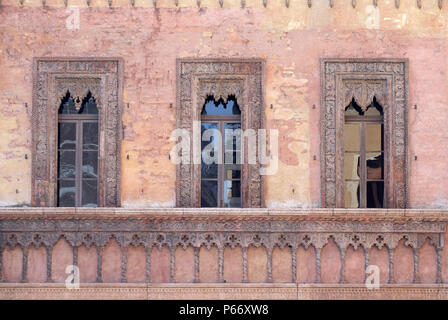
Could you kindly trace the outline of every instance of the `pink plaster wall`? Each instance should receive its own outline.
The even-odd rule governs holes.
[[[409,156],[419,158],[410,162],[410,206],[417,208],[448,208],[448,160],[446,120],[448,116],[447,43],[446,36],[447,14],[434,6],[421,11],[405,4],[398,10],[391,4],[380,4],[381,18],[386,17],[378,29],[367,29],[365,25],[365,3],[360,4],[355,11],[347,3],[331,9],[320,4],[308,10],[305,5],[285,10],[279,7],[242,9],[236,6],[231,8],[163,8],[159,9],[123,6],[119,8],[80,7],[80,30],[68,30],[65,26],[67,15],[64,8],[20,7],[3,6],[0,10],[1,50],[0,68],[4,71],[0,77],[0,121],[6,131],[0,150],[3,155],[0,173],[0,205],[30,204],[30,160],[25,160],[23,154],[31,152],[31,108],[25,109],[24,102],[31,106],[32,88],[32,58],[45,56],[122,57],[124,61],[124,102],[130,108],[124,108],[123,122],[126,127],[122,148],[122,204],[129,207],[156,206],[174,206],[175,167],[167,158],[172,145],[168,137],[175,126],[175,108],[169,108],[170,103],[175,104],[175,59],[183,57],[253,57],[266,59],[265,104],[274,108],[265,110],[267,128],[277,128],[282,138],[279,169],[276,175],[267,177],[265,195],[267,205],[271,207],[307,207],[320,205],[319,154],[320,58],[409,58],[409,106],[418,105],[417,109],[409,108]],[[395,18],[407,14],[408,22],[401,26],[394,25]],[[128,153],[131,160],[124,160]]]

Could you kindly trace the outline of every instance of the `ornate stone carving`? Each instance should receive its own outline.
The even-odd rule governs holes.
[[[65,96],[67,92],[70,92],[71,97],[74,99],[76,109],[79,110],[81,106],[82,101],[87,95],[90,92],[95,99],[98,108],[101,108],[101,78],[61,78],[57,77],[56,80],[56,87],[55,92],[56,100],[56,104],[55,108],[58,109],[61,101]]]
[[[207,95],[213,95],[217,100],[221,97],[225,99],[230,95],[235,95],[242,112],[242,129],[262,129],[264,109],[263,92],[263,83],[264,61],[259,59],[178,59],[177,64],[177,127],[186,129],[193,134],[193,121],[200,121],[200,114]],[[188,164],[177,165],[176,192],[176,207],[200,207],[200,189],[199,185],[200,169],[198,165]],[[256,164],[250,165],[246,163],[243,166],[243,191],[243,207],[263,207],[262,190],[262,180],[259,173],[260,165]],[[191,163],[193,163],[191,154]]]
[[[343,175],[342,171],[343,155],[343,136],[336,132],[342,132],[344,121],[344,108],[353,97],[364,108],[370,104],[374,96],[384,109],[385,139],[386,150],[385,165],[387,208],[406,208],[408,192],[407,173],[407,124],[406,120],[408,65],[407,60],[383,60],[347,59],[322,59],[321,66],[322,92],[321,97],[321,177],[322,207],[343,207]]]
[[[161,214],[153,210],[144,210],[140,213],[128,214],[124,211],[101,209],[91,213],[71,214],[45,209],[45,213],[11,215],[8,211],[0,212],[0,254],[6,246],[13,248],[19,245],[25,252],[31,246],[37,248],[43,245],[49,253],[62,236],[73,249],[82,246],[97,248],[98,266],[97,280],[101,282],[101,261],[102,250],[113,238],[118,244],[123,252],[129,247],[144,246],[149,256],[151,247],[167,247],[170,251],[171,281],[174,281],[175,251],[178,246],[185,248],[193,247],[197,253],[201,247],[210,248],[214,246],[222,253],[225,247],[242,247],[244,279],[247,279],[247,250],[250,246],[266,248],[269,258],[275,246],[281,248],[290,247],[293,254],[300,245],[306,248],[313,247],[316,251],[316,259],[317,281],[319,281],[320,253],[329,239],[333,239],[341,254],[341,265],[344,265],[345,250],[350,246],[356,249],[360,247],[367,253],[371,247],[387,247],[390,253],[390,270],[393,270],[393,251],[403,238],[405,245],[413,248],[415,256],[414,262],[417,270],[419,249],[429,238],[429,244],[433,245],[438,253],[437,274],[441,272],[440,254],[448,216],[444,215],[429,215],[421,212],[392,215],[365,213],[328,215],[328,213],[303,215],[299,212],[287,211],[283,213],[266,211],[268,214],[247,215],[247,211],[241,208],[241,214],[227,215],[216,210],[214,215],[208,213],[202,214],[198,213],[194,214],[174,209]],[[127,258],[122,254],[122,281],[125,281]],[[219,270],[223,270],[223,256],[217,260]],[[291,260],[291,270],[295,270],[295,259]],[[195,259],[195,274],[199,267]],[[24,255],[24,265],[26,266],[26,255]],[[26,270],[24,269],[24,277],[26,281]],[[51,266],[51,261],[47,261],[47,265]],[[267,281],[271,278],[268,272]],[[267,264],[272,264],[271,258]],[[52,279],[49,272],[48,279]]]
[[[100,137],[104,137],[100,141],[99,178],[100,176],[99,192],[100,196],[99,205],[116,207],[120,205],[120,186],[121,108],[121,63],[120,59],[92,58],[87,59],[79,58],[39,58],[34,60],[32,133],[33,145],[32,168],[32,205],[47,207],[56,206],[56,180],[57,166],[56,159],[57,153],[55,148],[57,139],[57,111],[62,97],[69,91],[73,97],[83,98],[90,91],[95,98],[99,107],[100,131]]]

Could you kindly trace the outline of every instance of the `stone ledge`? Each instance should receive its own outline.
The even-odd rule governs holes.
[[[84,208],[35,207],[0,207],[0,219],[23,218],[23,219],[36,218],[46,218],[55,219],[71,217],[72,218],[90,219],[115,218],[121,219],[130,218],[159,218],[170,219],[201,218],[237,218],[241,219],[250,218],[266,218],[280,219],[285,217],[300,219],[314,218],[319,219],[330,219],[369,220],[367,219],[394,220],[398,219],[405,220],[429,220],[448,221],[448,209],[355,209],[311,208],[291,208],[281,209],[259,208],[234,208],[230,209],[214,208],[125,208],[118,207]]]
[[[159,300],[180,300],[184,299],[193,300],[255,300],[259,299],[268,300],[294,300],[331,299],[381,299],[385,300],[402,299],[448,299],[448,285],[408,285],[404,284],[384,285],[378,290],[369,290],[363,285],[302,284],[220,284],[216,283],[210,284],[148,284],[144,283],[138,284],[114,284],[110,283],[98,284],[82,284],[80,289],[66,289],[64,284],[43,284],[1,283],[0,288],[0,300],[7,300],[31,299],[46,300],[106,299]]]

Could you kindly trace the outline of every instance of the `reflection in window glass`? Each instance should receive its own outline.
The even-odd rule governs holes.
[[[58,138],[58,206],[65,207],[74,207],[83,206],[94,207],[98,206],[98,111],[94,97],[90,93],[81,101],[76,100],[71,97],[68,91],[67,95],[62,99],[59,111]],[[76,104],[81,107],[78,111],[76,108]]]
[[[346,208],[380,208],[384,207],[384,139],[382,111],[382,107],[374,99],[365,112],[353,99],[349,106],[347,106],[345,114],[344,135],[344,203]]]
[[[241,148],[241,112],[235,98],[230,96],[226,102],[222,99],[215,101],[214,97],[208,97],[201,113],[201,132],[202,136],[201,155],[201,206],[206,207],[241,207],[242,203],[241,196],[241,165],[242,161]]]

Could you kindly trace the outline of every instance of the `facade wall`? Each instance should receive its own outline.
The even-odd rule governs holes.
[[[93,0],[89,8],[84,1],[69,1],[69,5],[80,6],[80,30],[67,29],[66,21],[69,16],[61,1],[48,0],[43,9],[40,1],[25,1],[23,7],[10,0],[3,0],[0,9],[0,67],[2,71],[0,78],[0,155],[0,206],[28,206],[31,200],[31,155],[32,61],[34,57],[120,57],[124,60],[123,112],[124,138],[122,142],[122,207],[175,207],[175,165],[167,158],[173,143],[168,139],[176,124],[176,58],[190,57],[201,58],[262,58],[266,60],[265,87],[265,109],[266,127],[279,129],[279,169],[277,174],[265,177],[264,198],[267,207],[320,207],[320,129],[319,119],[320,97],[320,58],[409,58],[409,104],[408,108],[410,208],[448,208],[447,152],[448,134],[446,128],[448,113],[448,57],[447,53],[448,7],[438,8],[436,0],[425,1],[420,10],[412,0],[400,1],[400,8],[396,8],[393,1],[380,1],[379,6],[379,25],[372,24],[370,3],[362,0],[354,9],[349,2],[336,1],[332,9],[326,1],[313,1],[310,9],[304,1],[291,1],[288,9],[281,1],[269,1],[266,8],[258,1],[246,0],[246,8],[242,9],[239,1],[225,1],[221,9],[217,1],[202,1],[200,10],[193,1],[180,1],[178,9],[172,1],[157,1],[157,10],[148,2],[136,0],[134,8],[125,0],[113,1],[111,9],[105,1]]]

